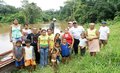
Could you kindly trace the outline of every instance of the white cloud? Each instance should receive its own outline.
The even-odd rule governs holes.
[[[55,9],[59,9],[60,6],[63,6],[65,1],[68,1],[66,0],[29,0],[30,4],[32,2],[36,3],[39,7],[41,7],[42,10]],[[21,7],[22,3],[20,2],[23,0],[4,0],[7,4],[17,7]]]

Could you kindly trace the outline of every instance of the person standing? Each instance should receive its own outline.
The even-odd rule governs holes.
[[[57,19],[53,18],[52,23],[50,25],[49,29],[52,29],[53,33],[54,33],[55,24],[56,20]]]
[[[25,46],[25,40],[26,40],[28,35],[32,33],[31,28],[30,30],[27,22],[24,26],[24,28],[22,30],[22,36],[23,34],[22,39],[23,43],[22,41],[23,46]]]
[[[96,28],[95,30],[95,23],[90,23],[89,29],[87,29],[87,33],[86,34],[88,42],[88,46],[89,50],[91,56],[95,56],[97,51],[98,53],[100,51],[99,46],[99,32],[98,32]]]
[[[10,27],[10,40],[13,44],[13,48],[15,46],[16,42],[16,41],[21,40],[22,40],[22,29],[20,24],[18,24],[18,20],[16,18],[13,22],[13,23]]]
[[[53,34],[51,29],[48,29],[47,32],[48,32],[49,42],[49,61],[51,64],[51,52],[54,47],[54,34]]]
[[[48,50],[49,44],[49,39],[47,33],[46,35],[46,30],[44,28],[41,32],[41,34],[38,38],[38,46],[37,44],[38,48],[38,52],[40,52],[40,64],[41,68],[45,67],[48,63],[48,52],[49,48]]]
[[[81,33],[85,32],[84,28],[82,26],[78,26],[77,22],[75,21],[73,21],[73,29],[72,27],[71,32],[72,36],[73,34],[74,42],[73,46],[74,50],[76,56],[78,53],[78,45],[80,41],[78,40],[82,37],[81,36],[80,37]]]
[[[109,38],[109,35],[110,31],[108,26],[106,26],[107,23],[106,22],[102,22],[102,26],[100,27],[99,31],[100,37],[99,35],[100,44],[100,48],[103,44],[104,47],[107,43]]]
[[[32,31],[32,33],[27,36],[27,39],[29,39],[31,43],[31,44],[34,48],[35,56],[36,63],[39,63],[40,57],[40,55],[37,49],[37,45],[39,34],[37,32],[37,28],[33,28]]]

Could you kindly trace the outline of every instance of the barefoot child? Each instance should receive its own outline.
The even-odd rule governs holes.
[[[24,48],[24,55],[25,61],[25,65],[27,68],[31,68],[29,70],[29,72],[32,72],[32,69],[36,70],[35,69],[36,65],[35,58],[34,50],[33,46],[30,45],[30,40],[26,40],[25,42],[26,46]]]
[[[16,43],[16,44],[13,50],[13,57],[15,60],[15,64],[17,68],[21,69],[22,68],[24,64],[23,53],[23,47],[20,45],[22,45],[22,41],[18,40]]]
[[[69,49],[70,51],[70,48],[65,38],[62,39],[61,49],[62,61],[62,63],[64,63],[68,62],[70,53]]]
[[[55,45],[54,49],[58,50],[57,51],[56,56],[57,54],[56,60],[57,58],[57,64],[61,63],[60,62],[60,51],[61,53],[60,44],[59,43],[55,43]]]
[[[87,41],[86,37],[85,39],[85,34],[83,32],[81,35],[80,44],[79,42],[80,52],[81,56],[84,56],[86,51]]]

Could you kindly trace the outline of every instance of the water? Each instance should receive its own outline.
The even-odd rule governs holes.
[[[4,33],[6,34],[1,34],[0,37],[0,54],[4,53],[8,51],[12,50],[13,46],[11,42],[10,43],[9,33]],[[60,31],[59,24],[58,24],[56,25],[55,26],[54,32],[56,33],[59,33]],[[49,24],[43,24],[42,27],[42,29],[48,29],[49,28]],[[4,61],[10,58],[11,56],[11,54],[10,54],[5,57],[0,60],[3,61]]]

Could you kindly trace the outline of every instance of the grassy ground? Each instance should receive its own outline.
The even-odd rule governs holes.
[[[120,73],[120,53],[119,49],[120,41],[119,43],[120,37],[119,38],[120,34],[120,22],[117,23],[113,24],[115,25],[110,25],[110,29],[111,31],[109,41],[107,46],[103,48],[101,48],[101,52],[97,54],[97,56],[96,57],[92,57],[90,56],[88,51],[87,51],[85,56],[82,58],[79,56],[81,55],[75,56],[73,54],[72,59],[69,63],[64,65],[62,64],[60,64],[58,69],[58,73]],[[49,66],[43,69],[40,68],[39,65],[38,65],[36,70],[32,73],[54,73],[53,69]],[[22,69],[24,70],[13,70],[12,73],[28,73],[26,69]],[[64,28],[67,26],[62,23],[61,26],[62,24],[62,28]],[[98,29],[98,26],[97,27]]]

